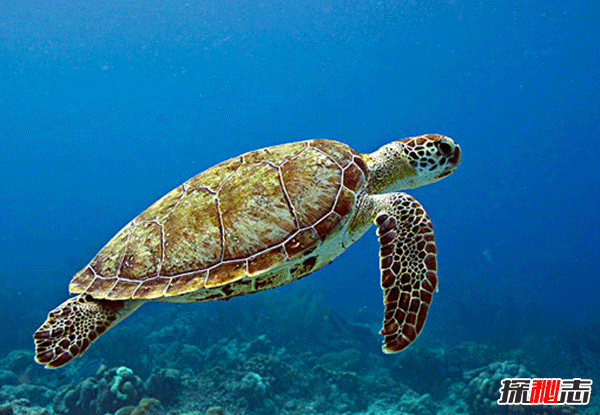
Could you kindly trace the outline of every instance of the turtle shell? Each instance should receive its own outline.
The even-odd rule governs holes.
[[[251,279],[315,249],[318,244],[337,232],[353,212],[357,195],[366,183],[367,169],[363,157],[344,144],[328,140],[310,140],[257,150],[223,162],[193,177],[158,200],[127,225],[108,242],[88,265],[74,276],[69,287],[71,293],[88,293],[97,299],[156,299],[176,296],[230,284],[243,278]]]

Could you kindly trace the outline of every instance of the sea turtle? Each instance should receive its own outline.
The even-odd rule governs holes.
[[[70,282],[69,291],[77,296],[70,298],[49,313],[47,319],[34,334],[37,362],[51,368],[60,367],[85,351],[92,342],[147,301],[198,302],[227,299],[282,285],[305,276],[329,263],[366,232],[373,221],[379,227],[381,286],[384,292],[383,351],[391,354],[406,348],[421,332],[437,282],[436,249],[432,224],[424,209],[414,198],[397,190],[414,188],[435,182],[455,171],[461,160],[460,147],[450,137],[430,134],[393,141],[370,154],[360,154],[341,142],[317,139],[284,144],[250,152],[223,162],[193,177],[158,200],[118,232]]]

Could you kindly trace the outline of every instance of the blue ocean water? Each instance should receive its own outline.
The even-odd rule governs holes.
[[[360,152],[370,152],[392,140],[425,133],[441,133],[454,138],[461,146],[464,160],[457,172],[437,184],[409,191],[426,207],[436,230],[440,282],[423,332],[414,347],[446,350],[467,341],[496,348],[492,355],[520,351],[521,361],[536,360],[540,377],[599,378],[600,344],[600,169],[596,152],[600,138],[600,36],[598,3],[583,1],[304,1],[110,1],[8,0],[0,11],[0,356],[33,347],[31,336],[51,309],[68,297],[67,283],[121,227],[161,196],[190,177],[223,160],[254,149],[317,136],[343,141]],[[221,314],[227,314],[228,334],[248,332],[257,312],[268,321],[266,302],[308,297],[346,323],[360,315],[371,324],[379,324],[383,311],[375,230],[371,230],[334,262],[308,278],[277,290],[219,304],[149,305],[121,325],[148,328],[137,333],[113,331],[135,344],[154,329],[167,325],[161,318],[204,308],[207,320],[195,321],[200,349],[209,345]],[[101,351],[121,347],[119,338],[106,335],[88,353],[108,366],[130,366],[146,379],[157,364],[139,363],[135,350],[104,357]],[[384,357],[390,377],[425,394],[415,373],[411,381],[396,373],[400,356]],[[309,345],[323,334],[308,327],[296,335]],[[419,371],[438,370],[437,362],[420,366]],[[376,341],[369,353],[382,355]],[[146,356],[158,355],[149,345]]]

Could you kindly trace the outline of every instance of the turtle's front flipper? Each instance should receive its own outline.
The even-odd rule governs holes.
[[[436,249],[431,221],[420,203],[405,193],[394,193],[375,196],[378,212],[375,218],[380,245],[381,286],[384,292],[385,315],[381,334],[385,337],[382,349],[385,353],[393,353],[403,350],[413,342],[421,331],[425,322],[432,297],[437,285]]]
[[[91,343],[107,330],[115,325],[138,308],[144,302],[131,300],[123,301],[97,300],[86,294],[81,294],[67,300],[49,313],[47,319],[33,335],[36,348],[35,360],[49,368],[57,368],[67,363],[85,351]]]

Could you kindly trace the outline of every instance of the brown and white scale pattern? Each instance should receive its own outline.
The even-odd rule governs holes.
[[[250,152],[221,163],[190,179],[157,201],[122,229],[71,281],[69,291],[76,295],[50,312],[46,321],[35,333],[36,361],[49,367],[59,367],[81,354],[96,338],[130,314],[146,301],[195,302],[227,299],[278,286],[307,275],[335,259],[375,222],[380,240],[381,284],[384,293],[385,313],[383,331],[385,352],[395,352],[409,346],[422,329],[437,282],[436,251],[431,222],[421,205],[411,197],[396,191],[430,184],[453,172],[460,163],[460,148],[452,139],[439,135],[425,135],[391,142],[370,154],[359,154],[343,143],[318,139],[280,145]]]
[[[403,349],[416,339],[424,325],[433,293],[437,288],[437,266],[435,241],[431,221],[419,203],[412,197],[404,193],[393,194],[389,208],[380,213],[375,219],[380,245],[381,288],[384,292],[384,302],[385,306],[383,328],[380,332],[384,337],[383,351],[388,352],[395,352]]]

